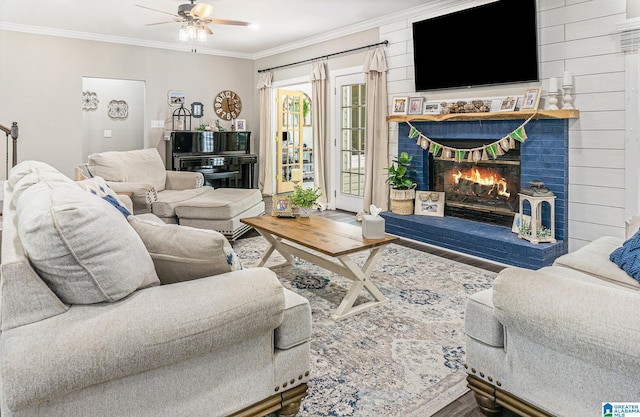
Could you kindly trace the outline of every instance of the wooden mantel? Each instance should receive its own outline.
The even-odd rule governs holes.
[[[455,121],[501,120],[525,120],[533,115],[535,119],[575,119],[579,118],[579,110],[572,109],[570,110],[548,110],[526,111],[496,112],[474,113],[427,114],[417,115],[393,115],[387,117],[387,122],[432,122]]]

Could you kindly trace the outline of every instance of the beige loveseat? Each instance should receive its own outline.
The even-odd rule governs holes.
[[[611,253],[626,243],[622,238],[602,237],[575,251],[558,258],[553,265],[536,271],[517,268],[507,268],[498,275],[491,289],[479,292],[469,298],[465,314],[467,381],[485,415],[495,415],[503,406],[523,416],[603,417],[602,404],[610,402],[640,402],[640,283],[609,259]],[[628,232],[630,238],[637,228],[632,226]]]
[[[249,226],[240,222],[241,218],[262,215],[266,208],[260,191],[256,189],[215,188],[204,185],[204,176],[198,172],[166,170],[160,155],[155,147],[129,151],[112,151],[88,155],[88,163],[80,165],[78,170],[81,176],[88,177],[98,176],[104,179],[114,191],[130,195],[133,203],[134,214],[153,213],[167,223],[173,223],[218,231],[223,234],[232,242],[248,230]]]
[[[242,269],[229,243],[219,232],[166,224],[151,214],[129,215],[105,183],[77,183],[41,162],[24,161],[12,169],[4,191],[0,294],[0,413],[3,417],[176,416],[259,416],[280,410],[281,415],[295,415],[305,394],[310,366],[309,346],[311,315],[308,300],[283,288],[274,273],[264,268]]]

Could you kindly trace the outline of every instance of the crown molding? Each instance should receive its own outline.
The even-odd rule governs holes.
[[[242,53],[201,47],[197,47],[197,53],[211,55],[254,60],[263,58],[318,44],[367,30],[373,29],[402,20],[415,20],[417,16],[434,15],[443,11],[449,12],[474,6],[493,2],[498,0],[437,0],[427,4],[404,10],[379,18],[369,20],[342,28],[259,52],[254,54],[248,53]],[[0,30],[13,31],[41,35],[119,44],[186,52],[192,52],[193,45],[187,44],[180,44],[150,41],[140,39],[120,37],[116,36],[27,25],[0,21]]]
[[[82,40],[111,43],[168,50],[187,52],[192,52],[193,45],[189,44],[184,45],[152,41],[91,33],[65,30],[5,22],[0,22],[0,30],[10,31],[41,35],[61,37]],[[201,47],[197,47],[197,53],[211,55],[247,59],[252,59],[250,54],[233,52]]]
[[[251,56],[253,60],[259,59],[310,46],[367,30],[378,28],[384,25],[396,22],[399,20],[408,20],[415,19],[417,15],[434,14],[443,11],[450,11],[494,2],[498,0],[439,0],[434,2],[397,12],[380,18],[372,19],[356,24],[345,27],[316,36],[310,37],[296,42],[290,43],[256,53]]]

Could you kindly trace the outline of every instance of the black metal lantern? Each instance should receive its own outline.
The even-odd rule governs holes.
[[[191,131],[191,113],[188,109],[187,110],[182,103],[181,106],[173,112],[172,127],[172,131]]]

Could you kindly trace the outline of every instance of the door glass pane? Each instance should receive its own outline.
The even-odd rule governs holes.
[[[360,197],[364,197],[364,158],[365,116],[366,112],[365,105],[365,84],[343,85],[342,90],[341,128],[342,148],[341,153],[340,192],[344,194]]]

